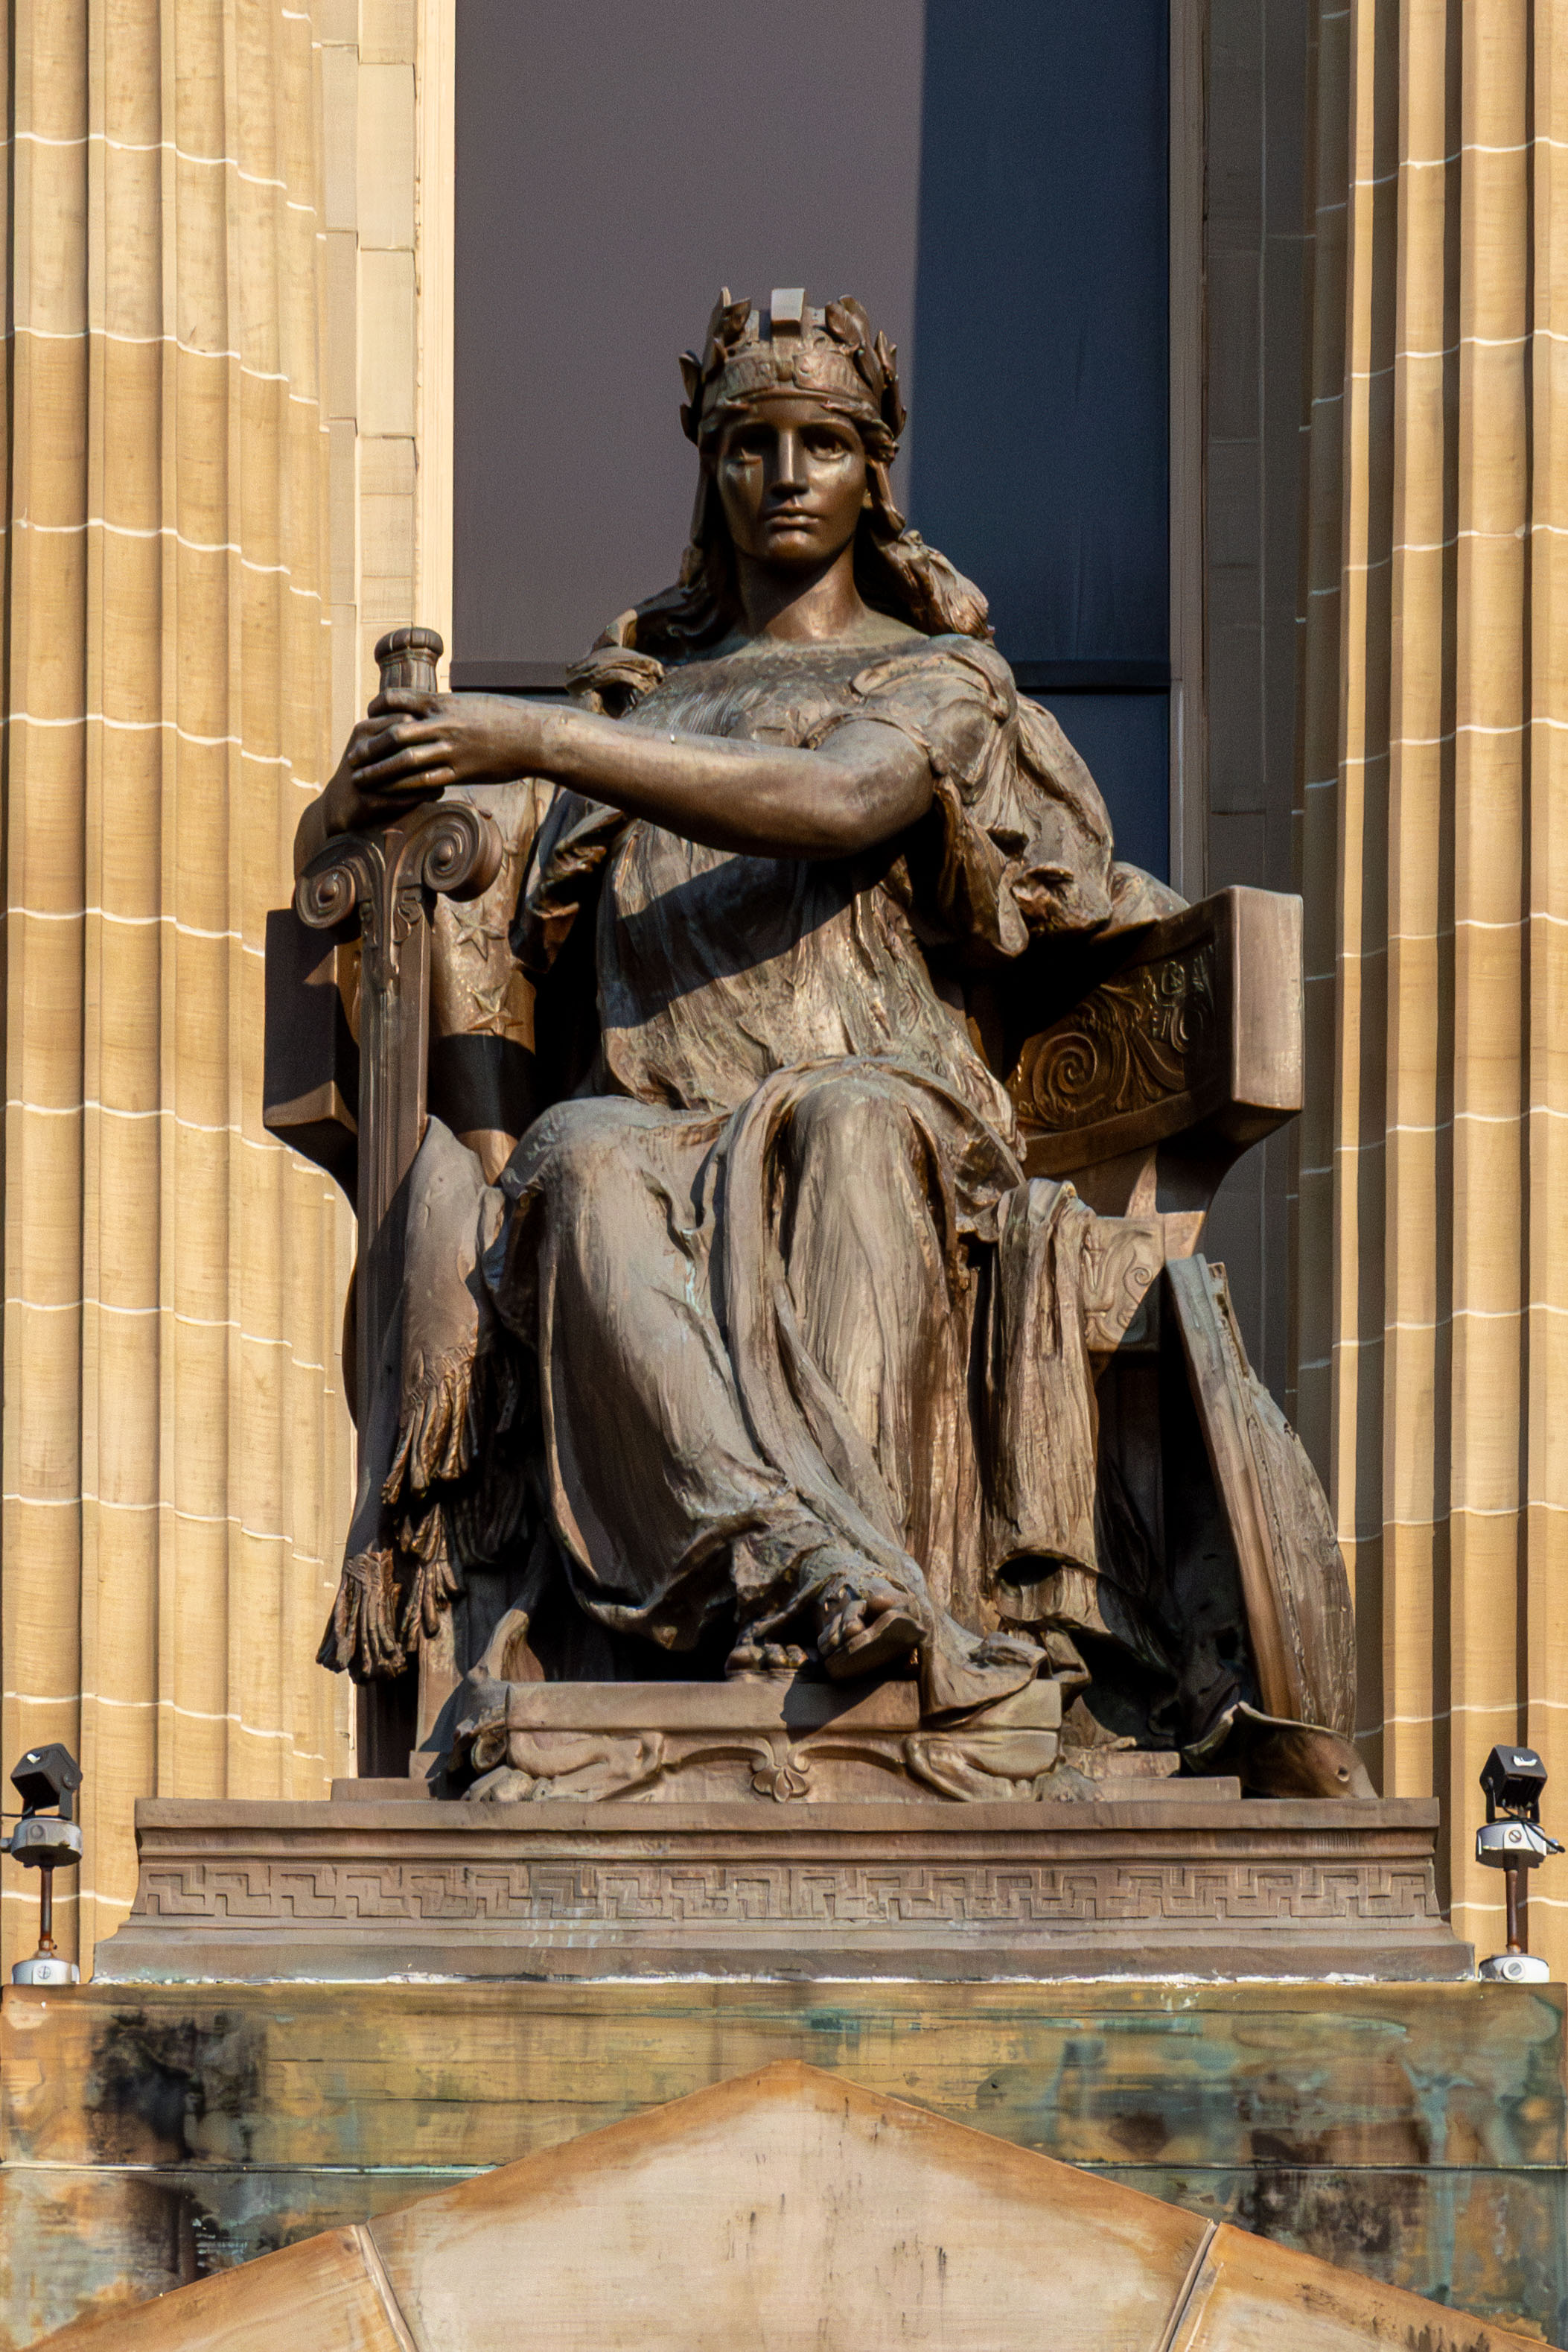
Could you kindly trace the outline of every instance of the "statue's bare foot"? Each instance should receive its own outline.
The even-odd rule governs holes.
[[[910,1595],[887,1580],[870,1572],[853,1579],[837,1578],[821,1594],[818,1646],[826,1673],[833,1679],[858,1677],[907,1661],[921,1641],[926,1629]]]
[[[743,1633],[727,1657],[724,1670],[727,1679],[756,1675],[794,1675],[809,1664],[812,1654],[802,1645],[766,1641]]]

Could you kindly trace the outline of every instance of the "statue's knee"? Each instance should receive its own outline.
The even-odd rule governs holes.
[[[863,1181],[866,1171],[890,1156],[907,1157],[915,1124],[911,1108],[882,1082],[856,1075],[848,1075],[816,1087],[796,1110],[791,1123],[798,1164]]]
[[[612,1180],[627,1162],[625,1107],[618,1101],[582,1097],[558,1104],[541,1117],[515,1150],[509,1166],[516,1184],[537,1188],[546,1192],[597,1191],[608,1177]]]

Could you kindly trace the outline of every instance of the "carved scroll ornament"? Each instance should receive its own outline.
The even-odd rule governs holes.
[[[482,894],[498,869],[500,842],[491,820],[467,803],[441,801],[422,805],[399,823],[380,832],[339,835],[317,855],[299,879],[296,902],[302,919],[314,929],[332,929],[359,914],[368,971],[381,988],[396,987],[401,975],[402,949],[427,910],[426,893],[469,898]]]
[[[1021,1115],[1055,1132],[1071,1131],[1192,1095],[1209,1074],[1218,1041],[1213,940],[1205,938],[1183,952],[1121,972],[1095,988],[1067,1015],[1026,1045],[1011,1087]]]

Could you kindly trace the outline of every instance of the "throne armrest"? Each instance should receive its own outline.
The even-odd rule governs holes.
[[[263,1122],[265,1129],[335,1179],[353,1205],[357,1199],[359,1052],[352,1024],[357,1012],[359,947],[357,938],[308,928],[292,907],[268,912],[266,933]]]
[[[1198,1221],[1233,1160],[1299,1112],[1303,1097],[1301,906],[1296,897],[1234,887],[1155,922],[1097,943],[1087,985],[1075,1002],[1025,1038],[1007,1082],[1023,1130],[1025,1165],[1030,1174],[1070,1178],[1102,1212],[1197,1212]]]

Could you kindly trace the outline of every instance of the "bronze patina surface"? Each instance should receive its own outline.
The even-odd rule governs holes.
[[[317,961],[277,940],[267,1121],[356,1187],[362,1245],[355,1300],[360,1492],[323,1660],[362,1682],[361,1770],[394,1773],[423,1745],[446,1794],[511,1801],[550,1776],[505,1694],[529,1682],[804,1677],[862,1687],[910,1677],[932,1737],[1007,1730],[1014,1794],[1093,1798],[1106,1753],[1162,1754],[1279,1798],[1371,1796],[1355,1752],[1348,1586],[1322,1492],[1300,1446],[1247,1363],[1222,1275],[1195,1255],[1212,1190],[1234,1158],[1300,1108],[1301,956],[1295,902],[1230,891],[1195,908],[1116,857],[1104,803],[1082,760],[992,644],[985,599],[896,512],[887,474],[904,420],[894,353],[852,299],[814,310],[798,289],[720,305],[684,369],[698,501],[678,583],[616,618],[573,675],[573,706],[435,693],[429,632],[385,639],[383,689],[299,830],[298,918],[314,929]],[[1050,1722],[999,1715],[1032,1687],[1051,1694]]]

